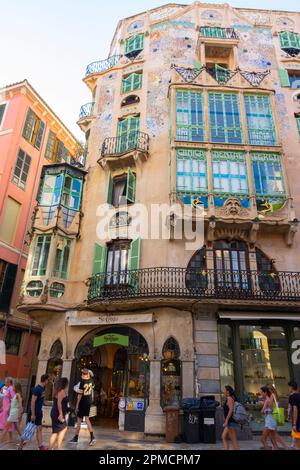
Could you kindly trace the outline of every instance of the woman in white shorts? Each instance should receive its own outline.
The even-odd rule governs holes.
[[[278,450],[278,446],[276,440],[277,423],[273,414],[274,404],[275,406],[274,400],[274,396],[271,392],[268,387],[264,386],[260,390],[262,397],[265,399],[263,407],[261,412],[265,415],[265,426],[263,431],[262,438],[263,449],[269,450],[268,443],[268,439],[270,436],[273,447],[273,450]]]

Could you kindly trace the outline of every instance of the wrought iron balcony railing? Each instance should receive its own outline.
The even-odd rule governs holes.
[[[89,102],[91,103],[87,103],[82,106],[81,106],[79,115],[79,119],[92,116],[94,111],[95,102]]]
[[[96,73],[101,73],[106,71],[113,67],[117,64],[119,60],[122,56],[120,55],[115,55],[113,56],[107,58],[107,59],[90,63],[87,67],[85,76],[87,76]]]
[[[200,28],[200,35],[201,37],[223,39],[238,39],[238,35],[237,34],[233,28],[227,28],[215,27],[203,26],[201,27]]]
[[[150,298],[154,297],[161,298],[216,299],[256,300],[265,301],[300,301],[300,272],[264,272],[244,271],[202,270],[173,267],[157,267],[136,270],[96,274],[90,280],[88,299],[91,302],[105,300],[113,300],[133,298]]]
[[[137,150],[143,152],[149,152],[149,135],[143,132],[130,132],[126,134],[119,137],[109,137],[105,139],[102,145],[101,152],[101,157],[114,156],[118,156],[130,151]]]

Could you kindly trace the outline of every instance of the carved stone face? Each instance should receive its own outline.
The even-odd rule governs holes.
[[[226,214],[231,215],[238,215],[240,212],[242,207],[240,201],[236,198],[228,198],[225,202],[224,206]]]

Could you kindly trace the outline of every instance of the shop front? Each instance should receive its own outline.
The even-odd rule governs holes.
[[[263,314],[252,319],[243,320],[242,316],[238,319],[234,317],[230,319],[223,318],[219,320],[218,328],[220,363],[220,380],[223,391],[225,385],[230,385],[235,389],[240,400],[244,402],[249,412],[250,418],[250,424],[253,431],[262,431],[264,424],[264,418],[260,411],[259,396],[261,387],[267,385],[274,387],[278,395],[279,401],[279,406],[287,408],[288,402],[288,382],[293,379],[299,382],[300,374],[299,365],[293,363],[292,357],[294,353],[294,341],[300,338],[300,323],[289,319],[283,320],[267,319]],[[285,431],[290,430],[290,423],[287,423],[279,429]]]
[[[94,399],[91,414],[96,425],[108,427],[115,427],[121,430],[144,432],[145,412],[148,406],[149,394],[149,351],[147,343],[143,336],[134,329],[126,326],[113,326],[113,327],[97,329],[87,334],[79,343],[76,348],[72,374],[72,383],[76,384],[80,378],[80,372],[82,368],[88,368],[94,374]]]

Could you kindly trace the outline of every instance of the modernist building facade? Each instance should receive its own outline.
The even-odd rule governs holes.
[[[32,214],[35,208],[38,187],[43,165],[70,158],[75,152],[78,143],[75,138],[45,102],[28,81],[26,80],[0,89],[0,247],[0,340],[6,342],[6,360],[0,364],[0,373],[1,379],[8,375],[19,379],[23,386],[24,398],[28,384],[34,383],[37,369],[37,355],[40,342],[41,328],[39,323],[29,318],[28,315],[17,311],[16,307],[25,270],[30,242],[30,235],[32,220]]]
[[[39,374],[56,369],[76,383],[80,369],[84,365],[94,370],[97,395],[103,387],[108,396],[98,401],[98,415],[115,417],[115,397],[121,398],[119,407],[125,411],[125,423],[119,422],[121,428],[155,434],[165,433],[164,407],[187,397],[212,394],[219,398],[225,384],[232,384],[251,411],[253,429],[261,425],[256,409],[257,391],[268,382],[274,384],[282,401],[287,397],[287,381],[292,377],[299,380],[299,366],[292,361],[293,341],[300,338],[299,320],[300,294],[298,217],[300,198],[298,179],[300,92],[300,18],[298,13],[231,8],[228,4],[212,5],[196,2],[190,6],[171,4],[120,21],[107,59],[94,62],[87,67],[84,81],[91,91],[92,101],[81,109],[79,123],[89,143],[86,169],[71,169],[66,165],[57,165],[44,169],[40,193],[40,206],[45,197],[55,202],[47,214],[40,208],[41,217],[35,222],[21,308],[42,325],[43,331],[39,360]],[[170,239],[151,239],[128,231],[135,223],[134,209],[140,204],[150,210],[153,204],[174,204],[190,208],[188,215],[179,216],[171,211],[161,222],[170,228]],[[187,224],[196,225],[201,213],[204,219],[204,242],[190,252],[185,238],[179,239],[174,234]],[[72,212],[68,221],[57,220],[57,210],[65,194],[73,199]],[[115,208],[106,233],[100,231],[105,213],[101,207],[107,203]],[[31,288],[33,281],[36,287],[33,297]]]

